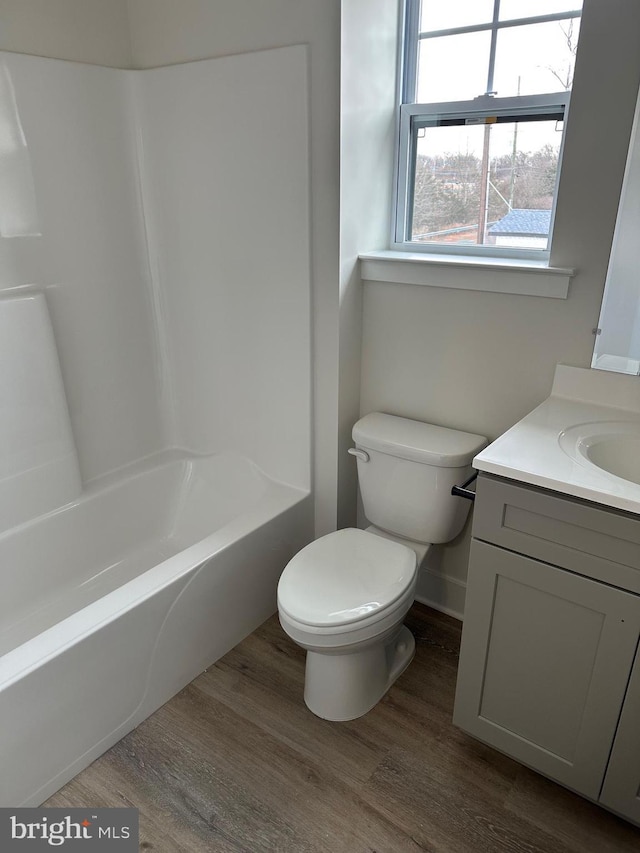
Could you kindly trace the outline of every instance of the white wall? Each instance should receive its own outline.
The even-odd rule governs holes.
[[[133,67],[144,68],[297,44],[309,44],[310,133],[311,137],[311,253],[314,356],[314,456],[317,533],[324,533],[336,527],[338,473],[337,469],[339,258],[339,83],[340,61],[340,0],[241,0],[179,0],[129,0]]]
[[[395,127],[396,65],[399,14],[399,0],[343,0],[341,33],[340,174],[340,305],[339,332],[338,510],[339,527],[356,526],[357,473],[355,459],[346,453],[353,444],[351,431],[360,411],[362,290],[358,265],[358,254],[362,251],[387,247],[389,238],[388,218],[391,204]]]
[[[126,72],[15,54],[2,54],[0,70],[0,104],[3,132],[0,183],[3,187],[0,247],[1,290],[32,284],[45,291],[55,334],[82,477],[85,481],[159,449],[163,443],[152,305],[143,232],[134,136],[127,118],[128,90]],[[12,194],[7,193],[6,171],[13,182]]]
[[[131,65],[131,51],[129,33],[127,0],[0,0],[0,50],[4,50],[36,55],[125,68]]]
[[[579,53],[567,131],[562,179],[559,191],[552,262],[577,269],[567,301],[562,300],[394,284],[364,283],[361,412],[380,410],[495,437],[539,403],[549,393],[556,362],[589,367],[608,260],[640,72],[637,34],[640,30],[640,5],[630,0],[585,0]],[[442,572],[460,583],[466,578],[468,532],[444,552]],[[474,274],[460,269],[460,277]],[[441,590],[447,584],[435,578]]]
[[[234,449],[245,454],[274,477],[307,489],[310,483],[310,306],[307,79],[307,53],[305,47],[291,47],[131,73],[136,90],[145,204],[151,262],[158,294],[158,319],[165,344],[166,407],[170,425],[169,443],[204,454]]]

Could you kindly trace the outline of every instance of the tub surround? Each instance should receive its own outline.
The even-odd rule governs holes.
[[[0,118],[10,137],[0,168],[0,295],[5,297],[25,285],[46,295],[82,480],[87,481],[162,449],[167,443],[160,397],[161,379],[154,324],[151,289],[137,172],[135,136],[129,119],[128,72],[18,54],[0,53]]]
[[[40,293],[24,293],[19,290],[16,295],[0,298],[0,463],[0,533],[5,530],[78,497],[82,488],[78,463],[52,328],[44,295]]]
[[[9,510],[0,522],[0,805],[37,805],[262,623],[276,608],[276,582],[287,561],[313,537],[310,489],[310,286],[307,50],[299,46],[142,72],[116,70],[21,55],[0,54],[0,112],[16,154],[0,162],[0,185],[11,172],[15,194],[0,197],[0,359],[10,374],[2,384],[0,500]],[[69,475],[58,491],[31,489],[31,503],[16,514],[15,476],[38,474],[39,454],[52,462],[66,461]]]
[[[139,161],[156,316],[163,381],[163,404],[168,444],[207,454],[231,448],[241,451],[274,477],[301,488],[310,486],[310,279],[308,139],[306,47],[293,47],[130,73],[139,137]]]
[[[303,45],[143,71],[123,70],[0,52],[0,116],[11,137],[0,167],[0,297],[27,285],[46,295],[83,484],[172,446],[207,454],[233,449],[246,454],[277,479],[308,489],[310,472],[310,285],[307,51]]]

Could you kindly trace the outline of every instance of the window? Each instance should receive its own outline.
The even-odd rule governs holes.
[[[458,254],[483,253],[520,257],[548,257],[563,134],[577,46],[582,0],[407,0],[404,33],[404,52],[393,248],[415,251],[453,251]]]

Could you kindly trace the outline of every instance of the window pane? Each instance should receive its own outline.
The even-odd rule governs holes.
[[[499,97],[556,92],[571,88],[579,30],[579,18],[570,20],[503,29],[498,32],[494,86]]]
[[[417,101],[421,103],[471,99],[485,93],[486,89],[490,46],[490,32],[480,32],[421,40],[419,45]]]
[[[583,4],[582,0],[501,0],[499,18],[501,20],[507,20],[517,18],[535,16],[582,9]]]
[[[449,0],[422,0],[421,6],[420,25],[420,31],[433,31],[442,29],[486,23],[490,23],[493,19],[493,10],[494,4],[493,0],[457,0],[453,2]]]
[[[428,127],[417,132],[415,182],[412,210],[411,240],[416,242],[467,245],[483,244],[514,248],[547,249],[561,135],[555,121],[540,121],[446,127]],[[483,177],[483,161],[488,166]]]

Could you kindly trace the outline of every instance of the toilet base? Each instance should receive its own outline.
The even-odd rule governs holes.
[[[305,688],[304,697],[307,706],[316,716],[333,721],[346,721],[358,718],[372,709],[381,699],[410,663],[415,653],[415,640],[408,628],[401,624],[388,639],[353,652],[329,653],[308,650],[306,660]]]

